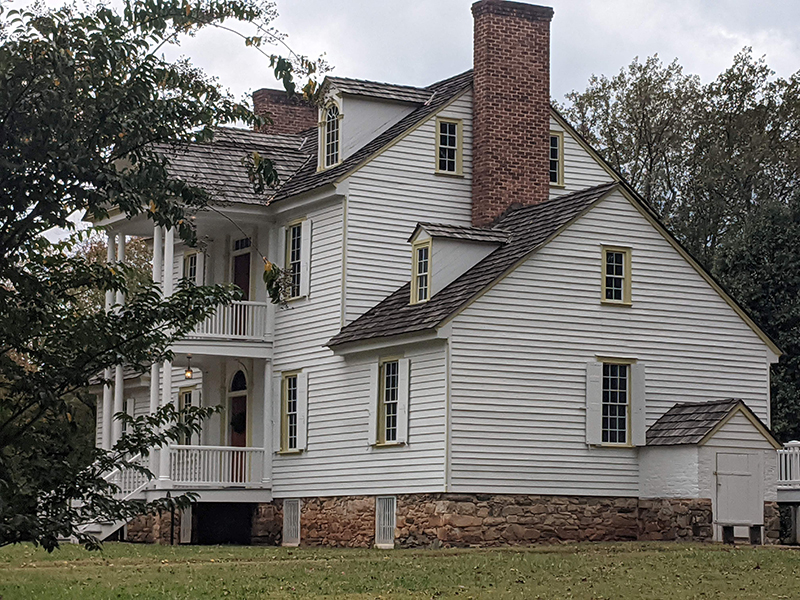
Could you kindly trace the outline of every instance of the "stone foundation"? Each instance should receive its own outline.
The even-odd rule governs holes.
[[[781,523],[779,507],[777,502],[765,502],[764,511],[764,529],[763,544],[781,544]]]
[[[127,524],[125,540],[129,542],[138,543],[156,543],[170,545],[171,521],[171,511],[166,511],[159,513],[153,513],[137,517]],[[174,534],[174,543],[178,545],[180,536],[180,525],[181,515],[180,511],[175,511]]]
[[[278,501],[271,503],[257,504],[253,512],[251,538],[251,544],[258,545],[281,545],[283,520],[282,509],[282,502]]]
[[[634,498],[581,497],[473,494],[414,494],[397,496],[396,542],[399,547],[446,547],[520,545],[542,542],[581,541],[662,540],[707,541],[712,539],[712,507],[709,499],[669,499],[647,500]],[[375,497],[345,496],[301,499],[301,546],[370,547],[374,544],[375,524]],[[266,515],[270,509],[277,515],[281,501],[259,506],[259,513]],[[272,527],[273,531],[283,526],[277,520]]]

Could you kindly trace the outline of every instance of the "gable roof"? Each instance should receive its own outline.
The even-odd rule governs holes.
[[[217,201],[253,204],[266,204],[275,191],[269,191],[262,195],[256,195],[242,160],[247,154],[256,151],[273,162],[281,182],[288,181],[307,162],[316,157],[316,129],[312,138],[307,131],[294,135],[261,133],[250,130],[224,127],[216,129],[212,142],[180,145],[157,144],[155,149],[168,159],[168,169],[171,175],[192,184],[201,186],[208,190]]]
[[[673,406],[650,427],[646,434],[646,446],[663,446],[693,444],[702,445],[712,437],[734,414],[741,412],[767,439],[775,448],[781,448],[780,444],[769,430],[741,399],[727,399],[718,401],[695,403],[680,403]]]
[[[416,236],[419,231],[424,229],[430,236],[435,238],[454,239],[478,242],[505,243],[510,238],[510,233],[502,229],[498,228],[489,229],[482,227],[472,227],[430,223],[418,223],[414,231],[408,240],[409,242]]]
[[[335,166],[321,171],[317,170],[316,160],[309,161],[288,181],[279,188],[273,200],[279,200],[309,191],[322,186],[336,182],[367,160],[404,135],[453,100],[472,85],[472,70],[434,84],[426,88],[432,94],[428,100]]]
[[[346,94],[363,96],[401,102],[424,103],[430,99],[433,93],[432,89],[385,83],[356,79],[336,77],[326,77],[322,87],[324,92],[325,88],[332,86]]]
[[[618,183],[608,183],[575,193],[554,198],[535,205],[518,208],[505,213],[489,231],[501,230],[510,236],[507,242],[495,250],[424,303],[410,304],[410,284],[406,284],[374,307],[346,326],[327,343],[329,347],[357,341],[424,331],[434,329],[488,286],[545,243],[562,228],[617,187]]]

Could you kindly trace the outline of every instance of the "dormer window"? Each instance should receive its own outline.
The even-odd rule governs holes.
[[[340,153],[340,131],[339,124],[340,114],[338,108],[334,103],[327,108],[325,113],[324,130],[324,164],[325,168],[338,164]]]
[[[442,174],[462,175],[462,120],[438,118],[436,122],[437,131],[436,146],[436,172]]]
[[[411,298],[411,303],[414,304],[428,301],[430,297],[430,267],[431,239],[416,243],[412,247],[413,262],[412,267]]]

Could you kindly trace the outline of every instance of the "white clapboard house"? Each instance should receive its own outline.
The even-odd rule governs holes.
[[[195,217],[200,246],[190,249],[143,217],[107,219],[111,255],[124,259],[125,236],[147,236],[154,246],[154,275],[168,295],[182,276],[200,284],[235,282],[245,299],[222,308],[175,348],[175,360],[135,378],[120,367],[99,395],[97,444],[111,445],[120,432],[114,412],[146,413],[162,403],[222,405],[222,412],[207,423],[200,435],[157,453],[151,464],[157,478],[150,483],[124,473],[110,474],[132,498],[196,491],[199,503],[181,516],[180,541],[393,546],[521,543],[549,539],[721,539],[726,534],[773,542],[777,536],[779,446],[770,432],[770,368],[782,352],[711,275],[686,252],[650,209],[549,104],[549,7],[483,0],[472,5],[475,22],[474,69],[422,88],[332,77],[324,81],[324,102],[314,108],[266,89],[255,93],[256,108],[275,119],[267,133],[221,128],[212,143],[165,150],[175,175],[210,186],[218,202]],[[254,149],[277,163],[281,184],[266,195],[255,195],[240,158]],[[263,256],[287,268],[293,277],[287,308],[269,304],[262,279]],[[145,516],[126,526],[129,539],[164,540],[163,522]],[[104,524],[103,536],[124,525]]]

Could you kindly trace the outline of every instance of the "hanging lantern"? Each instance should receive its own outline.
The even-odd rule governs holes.
[[[191,354],[187,354],[187,366],[185,372],[185,379],[189,380],[193,378],[193,373],[191,365]]]

